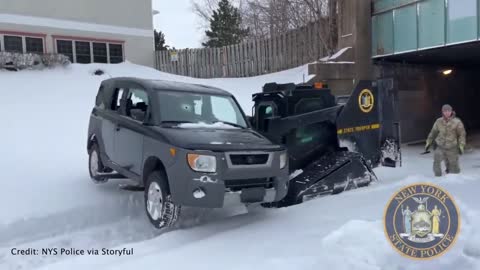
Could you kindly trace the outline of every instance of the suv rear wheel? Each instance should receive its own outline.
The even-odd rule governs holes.
[[[106,177],[99,175],[100,172],[104,172],[108,170],[108,168],[104,166],[101,160],[98,149],[98,145],[94,144],[89,152],[89,173],[91,178],[94,183],[104,183],[108,181]]]
[[[155,228],[160,229],[173,226],[179,217],[180,211],[180,207],[171,201],[171,196],[168,191],[168,187],[167,180],[163,173],[159,171],[154,171],[148,176],[144,194],[145,207],[147,215],[150,221]]]

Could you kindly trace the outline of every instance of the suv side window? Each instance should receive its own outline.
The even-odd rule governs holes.
[[[147,92],[141,89],[130,88],[128,94],[126,104],[126,115],[131,118],[137,121],[143,122],[146,118],[147,112],[149,105],[149,101]]]
[[[257,128],[260,130],[265,131],[268,127],[266,122],[265,121],[266,118],[268,118],[276,116],[276,108],[274,104],[269,102],[267,103],[261,104],[258,106],[257,113],[255,116],[255,120]]]
[[[311,112],[317,110],[323,109],[326,107],[325,104],[324,100],[321,98],[304,98],[306,99],[301,99],[295,106],[295,114],[301,114]]]
[[[123,96],[124,90],[123,88],[116,88],[114,92],[114,93],[111,105],[111,110],[119,112],[119,111],[121,107],[121,101]]]

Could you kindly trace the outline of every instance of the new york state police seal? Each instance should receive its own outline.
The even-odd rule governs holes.
[[[430,259],[444,254],[454,243],[458,235],[460,227],[460,217],[458,208],[450,194],[441,188],[431,184],[419,183],[405,187],[393,195],[385,209],[384,222],[384,227],[386,235],[394,248],[404,256],[415,259]]]

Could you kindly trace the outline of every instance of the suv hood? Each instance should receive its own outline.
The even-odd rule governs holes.
[[[190,129],[186,128],[165,128],[159,127],[155,128],[166,137],[175,146],[187,149],[196,150],[227,151],[258,150],[266,150],[275,151],[284,150],[284,147],[279,145],[274,144],[254,130],[248,129],[223,129],[201,128],[194,128]]]

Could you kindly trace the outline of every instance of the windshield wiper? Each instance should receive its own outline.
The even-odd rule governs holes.
[[[235,123],[224,121],[216,121],[213,123],[222,123],[228,125],[229,125],[243,129],[247,128],[243,126]]]

